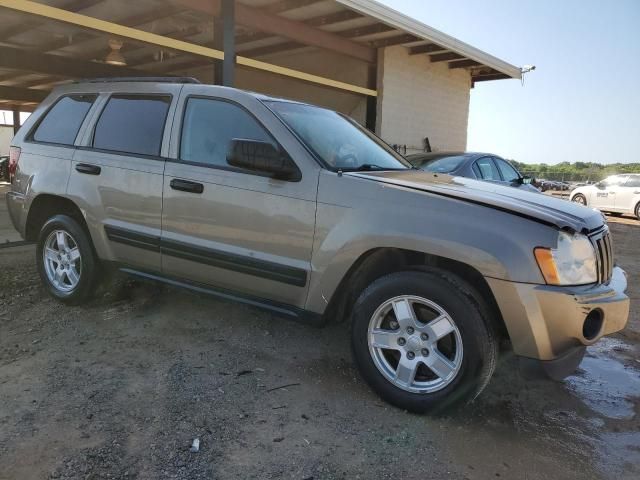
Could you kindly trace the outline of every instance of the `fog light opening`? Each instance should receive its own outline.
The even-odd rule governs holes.
[[[585,319],[583,326],[583,335],[586,340],[592,340],[596,338],[600,332],[602,328],[603,322],[603,314],[601,310],[596,309],[590,312]]]

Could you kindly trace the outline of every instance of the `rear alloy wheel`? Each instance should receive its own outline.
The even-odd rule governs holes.
[[[572,199],[573,202],[580,204],[584,206],[587,204],[585,196],[581,194],[576,194]]]
[[[441,412],[451,407],[471,400],[477,396],[487,384],[495,368],[498,352],[498,341],[490,325],[486,307],[472,288],[459,278],[445,271],[430,269],[423,272],[412,271],[390,274],[375,281],[362,293],[354,306],[352,328],[352,348],[355,360],[363,377],[376,392],[388,402],[401,408],[418,413]]]
[[[67,304],[79,304],[86,300],[91,294],[96,280],[97,262],[88,236],[84,229],[71,217],[64,215],[58,215],[48,220],[42,228],[39,236],[36,253],[38,269],[41,279],[51,295]]]

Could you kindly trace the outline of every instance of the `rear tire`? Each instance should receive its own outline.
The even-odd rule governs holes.
[[[93,294],[98,275],[98,262],[88,235],[76,220],[66,215],[56,215],[47,221],[42,228],[39,235],[36,251],[36,259],[39,275],[44,285],[53,297],[67,304],[76,305],[83,303]]]
[[[486,307],[470,286],[456,276],[442,270],[430,269],[424,272],[409,271],[391,274],[378,279],[362,292],[354,307],[352,321],[351,342],[355,361],[366,382],[386,401],[398,407],[417,413],[439,413],[474,399],[487,385],[495,369],[498,355],[498,339],[493,331]]]
[[[635,215],[638,220],[640,220],[640,201],[636,206],[635,211]]]
[[[587,205],[586,197],[584,195],[580,194],[577,194],[573,196],[571,200],[574,202],[584,206],[588,206]]]

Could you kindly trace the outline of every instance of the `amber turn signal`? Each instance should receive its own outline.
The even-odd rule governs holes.
[[[545,280],[548,284],[557,285],[561,284],[557,268],[551,250],[547,248],[543,248],[539,247],[534,250],[536,260]]]

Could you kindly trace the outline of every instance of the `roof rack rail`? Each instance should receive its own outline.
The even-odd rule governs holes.
[[[107,77],[84,79],[74,81],[73,83],[95,83],[118,82],[142,82],[165,83],[194,84],[200,84],[200,81],[192,77],[153,77]]]

